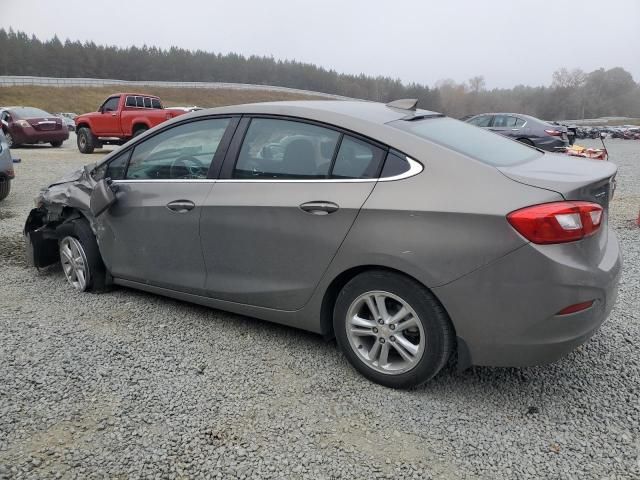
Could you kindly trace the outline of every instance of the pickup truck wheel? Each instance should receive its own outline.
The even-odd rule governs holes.
[[[85,127],[81,127],[83,128],[78,129],[77,136],[77,145],[80,152],[84,154],[90,154],[94,151],[95,147],[95,138],[89,129]]]
[[[63,142],[64,141],[54,141],[50,143],[53,148],[58,148],[62,146]]]
[[[133,133],[132,138],[134,138],[142,134],[148,130],[146,127],[138,127]]]

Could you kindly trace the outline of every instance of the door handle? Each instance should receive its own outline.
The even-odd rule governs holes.
[[[318,215],[326,215],[334,212],[338,210],[339,206],[333,202],[323,201],[314,201],[310,202],[304,203],[299,206],[303,211],[313,214]]]
[[[115,113],[110,114],[115,117],[116,116],[118,115]]]
[[[176,201],[169,202],[166,206],[168,209],[177,213],[186,213],[191,210],[195,207],[194,203],[188,200],[174,200]]]

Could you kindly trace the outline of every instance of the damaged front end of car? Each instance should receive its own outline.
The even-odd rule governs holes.
[[[49,266],[59,261],[58,242],[59,238],[58,229],[61,225],[79,218],[86,218],[95,234],[96,228],[96,218],[110,206],[115,200],[115,195],[108,180],[95,180],[92,175],[93,165],[88,165],[62,178],[41,191],[36,200],[36,208],[32,209],[27,218],[23,232],[26,244],[26,257],[29,264],[38,268]]]

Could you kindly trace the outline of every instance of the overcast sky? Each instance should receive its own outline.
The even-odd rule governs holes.
[[[216,52],[264,55],[313,63],[340,72],[390,76],[404,81],[434,85],[439,79],[451,78],[460,83],[475,75],[484,75],[488,88],[550,84],[552,72],[561,67],[580,68],[588,72],[600,67],[608,68],[620,66],[631,72],[636,81],[640,81],[640,0],[553,0],[549,1],[489,0],[406,1],[398,0],[261,0],[149,0],[100,2],[88,0],[0,0],[0,26],[24,31],[42,38],[92,40],[98,44],[175,46]]]

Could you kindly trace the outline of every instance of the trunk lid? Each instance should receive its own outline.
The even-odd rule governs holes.
[[[62,120],[55,117],[49,118],[30,118],[26,121],[37,131],[45,131],[58,130],[62,128]]]
[[[547,153],[534,160],[522,164],[498,168],[502,173],[509,178],[520,183],[557,192],[566,200],[576,200],[592,202],[599,204],[603,207],[603,219],[600,227],[596,234],[578,241],[565,244],[561,247],[563,251],[571,251],[576,260],[580,258],[580,263],[594,267],[600,264],[606,252],[609,237],[608,230],[608,207],[615,189],[615,176],[617,172],[616,165],[607,161],[586,159],[560,154]]]
[[[581,200],[595,202],[607,208],[615,187],[616,165],[607,161],[586,159],[561,154],[547,153],[534,160],[516,165],[497,168],[507,177],[520,183],[557,192],[567,200]]]

